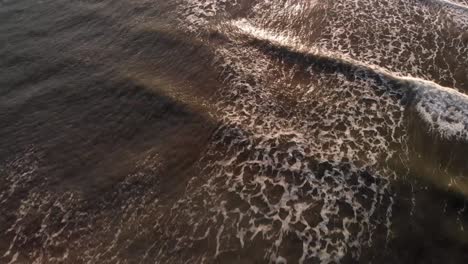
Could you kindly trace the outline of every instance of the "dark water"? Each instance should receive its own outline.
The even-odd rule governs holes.
[[[1,0],[0,5],[0,263],[468,263],[468,31],[468,2],[464,0],[343,0],[335,1],[291,0],[165,0],[65,1]]]

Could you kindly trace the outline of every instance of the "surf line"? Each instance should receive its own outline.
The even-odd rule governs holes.
[[[252,45],[268,54],[281,56],[282,59],[289,60],[293,63],[301,64],[305,67],[320,67],[321,70],[337,72],[352,77],[360,77],[372,79],[389,88],[389,92],[402,93],[406,99],[406,104],[414,106],[420,117],[430,126],[431,130],[437,131],[441,137],[448,139],[456,139],[468,142],[468,95],[449,87],[445,87],[431,81],[409,76],[403,76],[382,67],[353,59],[343,54],[305,45],[297,37],[257,27],[245,19],[231,21],[227,24],[227,28],[218,28],[227,35],[227,39],[241,45]]]

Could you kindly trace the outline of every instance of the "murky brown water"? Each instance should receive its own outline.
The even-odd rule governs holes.
[[[455,263],[468,263],[467,157],[468,147],[468,4],[466,0],[297,1],[287,0],[256,1],[190,0],[36,1],[26,0],[0,1],[0,263]]]

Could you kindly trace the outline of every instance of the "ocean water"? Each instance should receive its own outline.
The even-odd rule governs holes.
[[[468,263],[468,0],[117,0],[0,0],[0,263]]]

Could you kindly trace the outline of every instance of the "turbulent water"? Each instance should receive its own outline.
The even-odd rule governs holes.
[[[468,17],[468,0],[162,0],[81,0],[0,0],[0,263],[468,263]]]

